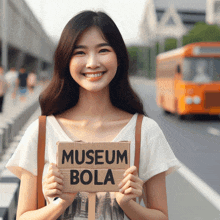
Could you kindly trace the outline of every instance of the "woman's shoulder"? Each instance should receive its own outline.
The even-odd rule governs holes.
[[[143,120],[143,124],[145,124],[152,128],[153,127],[158,127],[159,126],[157,122],[153,119],[148,116],[144,115]]]
[[[31,123],[30,124],[25,131],[25,134],[29,135],[37,132],[38,130],[39,119],[38,118],[36,119]]]
[[[157,122],[153,119],[147,116],[144,116],[143,119],[142,125],[142,129],[143,133],[147,134],[147,135],[152,137],[155,136],[156,136],[162,132],[161,128],[160,127]]]
[[[39,126],[39,116],[38,118],[31,122],[25,131],[25,133],[29,134],[38,132]],[[46,126],[52,122],[52,120],[53,116],[51,115],[52,116],[47,116],[46,121]]]

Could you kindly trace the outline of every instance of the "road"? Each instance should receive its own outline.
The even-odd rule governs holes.
[[[154,81],[148,81],[145,79],[132,78],[131,83],[134,89],[139,95],[143,101],[145,110],[149,117],[153,118],[159,125],[163,131],[177,158],[187,167],[218,194],[220,194],[220,174],[219,170],[220,166],[220,121],[219,117],[196,117],[190,118],[184,121],[179,120],[176,115],[167,115],[163,113],[162,109],[159,108],[156,103],[156,89]],[[192,202],[200,204],[199,203],[205,198],[199,194],[196,195],[196,201],[193,197],[193,192],[191,188],[192,186],[186,181],[180,178],[177,174],[174,178],[175,184],[179,184],[183,187],[187,187],[188,193],[189,194],[187,198],[190,201],[182,201],[182,205],[186,206]],[[184,218],[187,219],[220,219],[220,213],[219,210],[215,213],[219,213],[218,217],[208,218]],[[210,205],[209,211],[213,211]],[[182,199],[186,199],[186,195]],[[175,218],[178,219],[185,219],[183,218]],[[179,213],[181,213],[180,209]]]

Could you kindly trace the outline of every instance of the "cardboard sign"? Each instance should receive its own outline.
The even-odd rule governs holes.
[[[58,149],[57,152],[57,166],[64,176],[64,185],[63,192],[79,192],[77,191],[86,192],[114,192],[118,191],[118,185],[123,178],[123,174],[130,166],[130,142],[99,142],[95,143],[77,142],[58,142],[57,145]]]

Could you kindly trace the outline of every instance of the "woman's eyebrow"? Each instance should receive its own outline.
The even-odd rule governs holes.
[[[102,44],[98,44],[96,47],[111,46],[110,45],[109,43],[100,43]]]
[[[110,44],[108,43],[99,43],[101,44],[97,44],[95,47],[97,48],[105,46],[110,46]],[[83,45],[77,45],[76,44],[75,49],[84,49],[89,48],[87,46]]]

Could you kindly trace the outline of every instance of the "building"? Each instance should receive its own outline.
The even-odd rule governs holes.
[[[150,46],[155,45],[156,42],[160,42],[162,46],[167,38],[174,38],[178,40],[178,47],[182,46],[182,37],[193,27],[195,23],[200,22],[198,21],[206,22],[206,0],[147,0],[144,16],[140,28],[141,37],[144,44]],[[164,51],[162,47],[161,52]]]
[[[207,0],[206,17],[206,22],[209,24],[216,24],[220,25],[220,0]]]
[[[6,70],[14,66],[17,70],[22,66],[26,68],[27,71],[34,71],[36,72],[45,71],[52,68],[53,64],[53,56],[55,49],[55,44],[51,38],[47,34],[40,23],[37,19],[24,0],[0,0],[0,47],[1,51],[0,56],[1,64]]]

